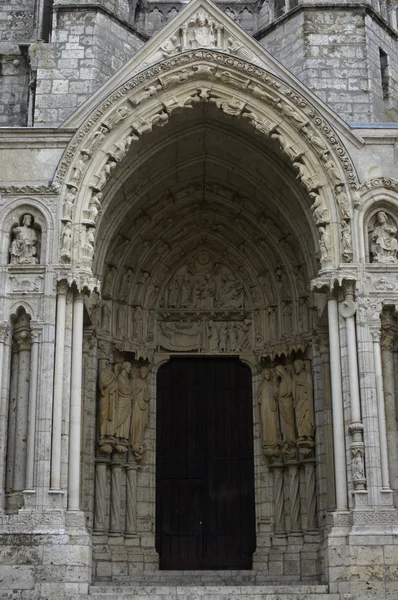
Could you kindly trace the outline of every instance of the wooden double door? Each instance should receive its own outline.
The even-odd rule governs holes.
[[[157,447],[156,470],[156,547],[160,557],[160,569],[251,569],[255,543],[254,473],[253,458],[252,385],[250,369],[234,358],[174,358],[159,370],[157,384]]]

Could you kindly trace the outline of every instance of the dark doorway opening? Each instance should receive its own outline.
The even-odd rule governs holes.
[[[156,549],[160,555],[160,569],[252,569],[252,553],[255,549],[255,515],[254,492],[252,381],[250,369],[236,358],[173,358],[159,370],[157,382],[157,448],[156,471]]]

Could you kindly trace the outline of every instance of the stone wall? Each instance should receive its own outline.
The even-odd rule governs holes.
[[[144,40],[107,14],[97,10],[80,10],[58,12],[57,25],[51,44],[39,42],[30,48],[31,61],[37,64],[37,83],[34,126],[58,126],[78,108],[103,83],[142,46]]]
[[[398,57],[397,52],[397,37],[393,30],[386,25],[382,26],[382,21],[376,21],[373,14],[366,13],[361,7],[357,9],[329,6],[322,10],[306,9],[293,13],[261,33],[260,43],[288,68],[320,98],[348,122],[395,121],[397,116],[394,107],[398,93],[397,84]],[[381,80],[380,47],[389,55],[389,73],[390,97],[388,101],[383,100]]]

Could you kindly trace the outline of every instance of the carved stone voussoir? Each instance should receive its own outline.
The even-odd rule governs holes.
[[[217,52],[217,26],[209,23],[206,16],[197,16],[197,28],[192,30],[193,44],[198,35],[208,42],[209,49],[188,51],[174,56],[172,61],[167,60],[147,69],[144,79],[140,73],[134,76],[111,95],[87,120],[75,135],[58,169],[54,181],[56,187],[62,184],[78,150],[80,149],[79,159],[71,170],[68,186],[80,186],[83,173],[90,158],[104,141],[110,130],[109,125],[112,121],[112,127],[119,127],[121,122],[128,121],[128,108],[123,103],[134,89],[134,98],[141,87],[149,97],[158,91],[158,82],[167,75],[182,68],[189,78],[203,79],[203,63],[207,63],[206,78],[219,81],[258,97],[257,90],[262,87],[269,98],[263,98],[269,103],[274,96],[278,99],[273,103],[275,111],[288,120],[291,125],[298,129],[305,126],[307,141],[317,149],[324,145],[329,149],[325,166],[336,185],[341,182],[341,177],[334,161],[338,161],[349,183],[355,183],[356,178],[352,164],[338,137],[315,110],[306,100],[297,93],[281,85],[280,81],[262,69],[241,58],[236,60],[231,55]],[[311,122],[318,135],[309,134],[308,123]],[[86,141],[94,132],[94,136],[89,148]],[[114,119],[113,115],[120,117],[120,111],[123,107],[123,114],[121,118]],[[203,31],[198,23],[204,21]],[[184,75],[178,79],[182,82],[186,79]],[[289,100],[282,100],[283,96]],[[290,104],[294,103],[297,109]],[[137,103],[143,103],[144,99]]]

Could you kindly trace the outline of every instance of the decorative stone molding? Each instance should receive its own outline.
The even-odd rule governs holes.
[[[11,195],[27,195],[25,194],[55,195],[59,193],[60,187],[55,183],[50,184],[52,185],[46,186],[42,185],[38,186],[27,185],[21,186],[9,185],[11,186],[0,186],[0,194]]]
[[[315,161],[306,153],[292,145],[281,131],[277,134],[282,149],[298,170],[298,177],[304,186],[313,193],[324,187],[327,179],[336,187],[340,198],[357,185],[353,168],[345,150],[332,130],[305,100],[268,73],[246,62],[212,50],[199,50],[174,55],[172,61],[166,61],[148,69],[144,75],[137,75],[110,96],[82,126],[73,139],[62,160],[54,181],[60,186],[69,170],[64,196],[65,200],[64,219],[70,219],[75,209],[75,219],[86,218],[85,223],[94,226],[101,209],[100,194],[109,177],[128,151],[131,144],[156,125],[165,125],[174,111],[184,109],[200,102],[212,102],[228,115],[249,120],[257,131],[268,136],[275,131],[281,118],[285,129],[295,131],[312,149],[312,155],[318,157]],[[321,259],[325,264],[335,259],[331,253],[331,233],[328,224],[319,224]],[[88,247],[91,241],[73,245],[80,248],[71,264],[90,270],[93,253]],[[120,135],[118,144],[108,145],[107,138],[115,127],[123,127],[124,135]],[[345,261],[350,261],[350,233],[347,222],[344,229]],[[88,173],[89,184],[93,192],[83,199],[79,190]],[[98,159],[100,147],[108,157],[105,164]],[[79,196],[79,207],[74,208],[75,200]],[[168,97],[172,87],[176,96]],[[83,235],[76,230],[75,236]],[[263,108],[257,107],[260,100]],[[348,186],[344,192],[344,181]]]
[[[393,178],[377,177],[379,178],[374,178],[368,181],[361,184],[361,189],[362,193],[363,193],[369,190],[380,188],[391,190],[398,193],[398,180]]]

